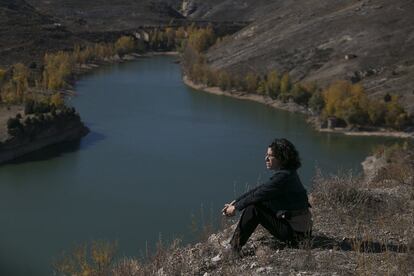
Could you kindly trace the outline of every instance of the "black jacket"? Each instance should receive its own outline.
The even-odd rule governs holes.
[[[236,209],[240,211],[252,204],[262,204],[275,212],[282,210],[298,210],[310,207],[306,191],[302,184],[296,171],[282,170],[277,170],[274,174],[268,181],[254,188],[237,198],[235,204]]]

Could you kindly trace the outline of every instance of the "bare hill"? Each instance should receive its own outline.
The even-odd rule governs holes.
[[[0,66],[6,66],[18,62],[22,62],[29,63],[40,59],[44,52],[49,51],[53,51],[72,47],[74,43],[79,42],[79,39],[75,37],[63,27],[58,24],[49,16],[42,14],[37,11],[30,5],[26,2],[22,0],[0,0]]]
[[[414,16],[414,2],[407,0],[398,0],[391,2],[384,0],[345,1],[310,0],[308,1],[276,1],[272,4],[266,5],[265,14],[256,18],[252,24],[235,34],[230,39],[209,51],[208,58],[211,65],[216,68],[224,68],[236,72],[245,72],[250,70],[261,72],[272,69],[289,72],[296,81],[316,81],[322,86],[334,80],[344,79],[362,83],[371,95],[379,97],[388,92],[403,94],[402,102],[410,111],[414,112]],[[207,16],[213,9],[203,15]],[[256,9],[262,10],[263,6]]]
[[[118,31],[130,29],[147,24],[151,25],[168,23],[172,20],[178,20],[184,18],[179,11],[181,1],[177,0],[145,0],[141,1],[119,0],[108,1],[108,0],[85,1],[79,0],[56,0],[52,1],[36,0],[28,0],[28,2],[41,11],[55,17],[70,30],[75,33],[80,32],[93,32]]]

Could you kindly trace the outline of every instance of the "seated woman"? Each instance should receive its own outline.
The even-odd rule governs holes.
[[[311,234],[312,222],[307,193],[300,180],[296,170],[301,166],[299,155],[293,144],[286,139],[276,139],[269,145],[265,158],[266,168],[274,171],[273,176],[266,182],[250,190],[229,204],[225,204],[223,210],[223,214],[230,217],[235,215],[236,211],[243,211],[230,243],[233,252],[239,254],[242,247],[247,241],[258,225],[260,224],[279,240],[292,244],[295,244],[302,239]]]

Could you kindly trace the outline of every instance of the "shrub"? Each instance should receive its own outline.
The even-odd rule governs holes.
[[[315,91],[310,98],[308,102],[308,104],[312,111],[316,112],[318,114],[323,110],[325,106],[325,102],[321,92],[319,91]]]
[[[288,72],[284,73],[281,79],[280,84],[280,93],[283,94],[288,94],[291,88],[291,83],[290,78]]]
[[[50,104],[57,108],[62,107],[64,104],[64,100],[60,93],[57,93],[53,94],[50,98]]]
[[[277,97],[280,92],[280,78],[278,73],[275,69],[267,74],[267,84],[266,86],[267,90],[267,94],[272,98],[277,98]]]
[[[114,259],[117,247],[117,243],[112,243],[100,241],[95,241],[90,245],[81,245],[72,250],[70,254],[63,253],[60,259],[54,263],[54,270],[60,275],[110,275],[111,270],[114,265]]]
[[[118,54],[122,55],[133,51],[135,48],[135,42],[133,38],[129,36],[122,36],[116,41],[115,46],[115,50]]]
[[[8,134],[14,137],[19,135],[23,130],[23,126],[20,121],[19,118],[10,118],[7,120],[7,124]]]
[[[292,97],[293,101],[300,105],[302,105],[307,106],[308,104],[309,99],[311,96],[311,95],[303,86],[299,84],[295,84],[291,92]]]
[[[24,109],[24,112],[26,115],[34,113],[34,102],[33,100],[30,100],[26,101]]]
[[[54,90],[63,88],[67,86],[68,79],[72,72],[74,64],[74,60],[72,56],[66,52],[60,51],[55,54],[46,54],[44,58],[45,68],[43,72],[43,82],[45,88]]]
[[[245,83],[246,91],[250,93],[256,93],[258,88],[259,82],[259,76],[256,74],[252,72],[250,72],[246,75],[245,79]]]
[[[218,83],[219,88],[225,91],[228,90],[230,90],[232,86],[230,75],[225,71],[220,71],[218,74],[217,85]]]
[[[33,113],[37,114],[41,114],[50,112],[51,111],[51,107],[48,103],[44,102],[34,102],[33,107]]]

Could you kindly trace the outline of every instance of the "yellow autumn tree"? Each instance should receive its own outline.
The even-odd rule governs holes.
[[[54,105],[57,108],[62,107],[64,104],[64,100],[61,94],[59,93],[54,93],[50,98],[50,104]]]
[[[356,124],[363,125],[369,123],[369,117],[367,109],[369,105],[369,101],[362,86],[358,84],[353,84],[347,81],[336,81],[323,92],[323,96],[325,101],[325,106],[323,112],[324,116],[335,116],[344,120],[350,124]]]
[[[245,87],[247,92],[252,93],[256,93],[259,85],[259,82],[260,80],[258,75],[252,72],[250,72],[246,75],[245,80]]]
[[[267,83],[266,85],[267,89],[267,93],[270,97],[275,98],[277,97],[280,91],[280,78],[278,72],[275,70],[271,70],[267,75]]]
[[[135,49],[135,42],[133,38],[129,36],[122,36],[116,41],[115,46],[115,51],[119,54],[125,54],[131,52]]]
[[[287,73],[288,72],[284,73],[281,79],[280,84],[280,93],[283,94],[288,94],[291,88],[291,82],[289,74]]]
[[[215,43],[216,37],[213,29],[210,25],[206,28],[194,29],[193,28],[189,34],[188,43],[190,47],[191,47],[198,52],[203,52],[209,48],[209,47]]]
[[[43,82],[45,88],[54,90],[63,88],[63,87],[67,86],[68,79],[72,72],[74,64],[73,57],[67,52],[60,51],[55,54],[45,54],[44,60],[45,68],[43,72]]]
[[[28,88],[29,70],[25,65],[21,63],[18,63],[13,66],[13,75],[12,79],[14,83],[15,87],[15,91],[17,99],[23,100],[24,93],[26,92]]]

